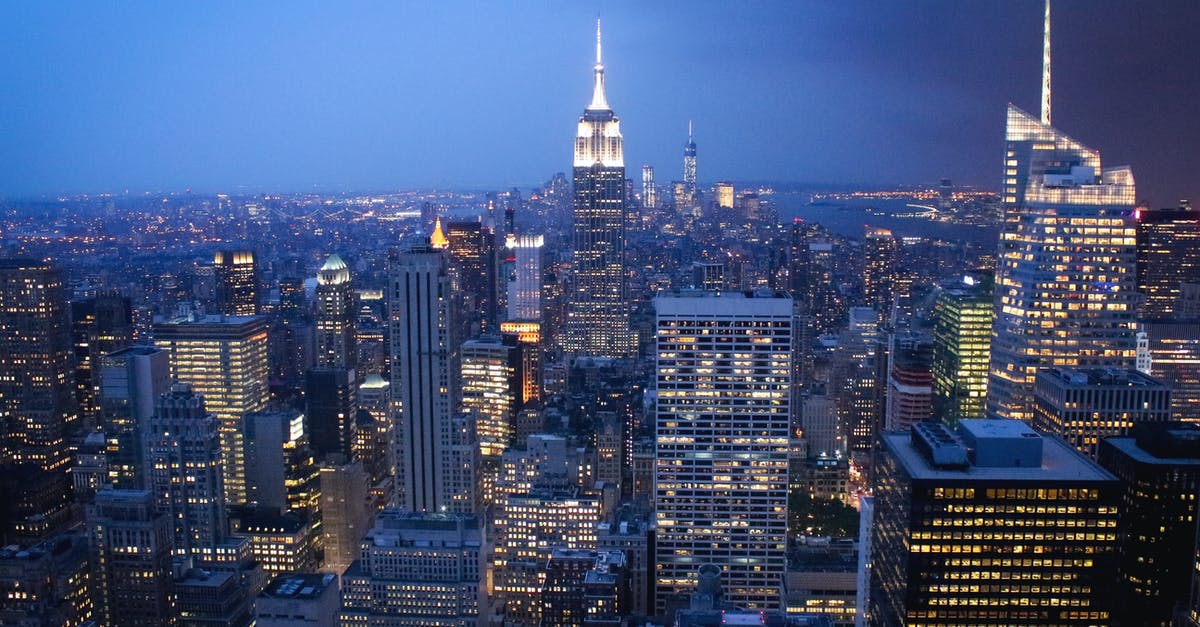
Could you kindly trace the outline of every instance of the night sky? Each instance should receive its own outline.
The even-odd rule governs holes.
[[[388,190],[421,187],[497,188],[534,185],[570,167],[574,124],[590,96],[594,18],[603,17],[609,101],[622,120],[628,168],[652,163],[661,182],[679,179],[688,118],[695,120],[701,182],[723,179],[872,184],[929,183],[941,177],[995,190],[1001,177],[1004,108],[1010,101],[1035,113],[1039,99],[1042,3],[1038,0],[635,3],[523,2],[473,3],[190,2],[3,2],[0,13],[0,196],[159,190],[220,192]],[[1101,152],[1106,165],[1132,164],[1141,197],[1158,206],[1200,197],[1200,119],[1200,2],[1131,2],[1119,0],[1056,0],[1054,14],[1054,125]]]

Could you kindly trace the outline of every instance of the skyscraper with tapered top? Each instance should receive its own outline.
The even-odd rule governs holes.
[[[1008,108],[1003,196],[1005,216],[1000,238],[995,289],[995,310],[986,414],[990,417],[1032,419],[1032,387],[1038,369],[1049,367],[1132,367],[1136,354],[1136,228],[1134,220],[1135,184],[1129,167],[1102,168],[1099,152],[1079,143],[1050,125],[1049,66],[1049,5],[1046,11],[1042,115],[1040,120],[1010,104]]]
[[[625,173],[620,123],[607,102],[605,91],[605,73],[601,58],[600,24],[597,20],[596,58],[593,95],[578,123],[574,152],[574,289],[570,296],[563,347],[568,353],[615,358],[630,356],[635,350],[634,338],[629,329],[629,301],[624,269],[625,237],[624,225]]]

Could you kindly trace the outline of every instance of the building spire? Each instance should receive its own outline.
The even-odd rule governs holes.
[[[689,143],[693,143],[693,122],[690,118],[689,121],[689,129],[688,133],[689,137]]]
[[[591,102],[587,107],[588,110],[608,110],[609,108],[606,98],[604,86],[604,67],[602,63],[601,48],[601,25],[598,17],[596,24],[596,63],[594,67],[594,82],[593,97]]]
[[[1050,27],[1050,0],[1045,0],[1043,55],[1042,87],[1041,96],[1041,123],[1047,126],[1051,124],[1051,50]]]

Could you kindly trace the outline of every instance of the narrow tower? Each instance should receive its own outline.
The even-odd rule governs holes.
[[[629,304],[624,268],[625,233],[624,229],[625,183],[623,144],[619,121],[606,101],[604,67],[601,54],[600,25],[597,20],[596,62],[594,68],[593,95],[578,123],[574,152],[574,290],[570,296],[567,321],[563,347],[567,353],[618,358],[630,356],[636,347],[629,329]]]
[[[696,165],[697,149],[693,134],[693,125],[691,120],[689,120],[688,141],[684,149],[684,181],[686,190],[689,197],[694,203],[697,197],[697,176]]]
[[[1050,0],[1045,0],[1043,51],[1043,62],[1041,104],[1041,124],[1049,126],[1051,123],[1051,51],[1050,28]]]

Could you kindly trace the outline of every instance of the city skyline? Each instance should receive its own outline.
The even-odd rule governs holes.
[[[127,7],[121,12],[74,11],[62,15],[40,7],[8,7],[5,60],[0,65],[18,96],[0,107],[12,130],[0,154],[0,196],[195,189],[202,192],[348,190],[416,187],[528,185],[566,168],[570,124],[544,124],[544,119],[569,119],[590,88],[579,69],[589,64],[594,7],[521,7],[366,8],[351,15],[331,15],[316,7],[278,16],[267,8]],[[702,181],[725,179],[860,184],[922,183],[948,176],[956,182],[996,189],[1004,101],[1036,111],[1042,4],[926,2],[917,6],[862,3],[846,6],[764,4],[736,10],[712,3],[690,8],[605,6],[606,64],[615,78],[608,98],[626,121],[629,163],[654,165],[663,183],[680,178],[688,119],[695,120]],[[1190,162],[1159,146],[1192,144],[1200,130],[1188,122],[1186,104],[1197,96],[1199,63],[1187,61],[1184,31],[1200,8],[1179,3],[1143,7],[1062,1],[1055,3],[1055,110],[1067,133],[1092,137],[1108,163],[1130,164],[1139,172],[1143,199],[1162,207],[1200,191],[1188,175]],[[498,132],[483,109],[506,112],[506,123]],[[1106,81],[1087,79],[1103,70]]]

